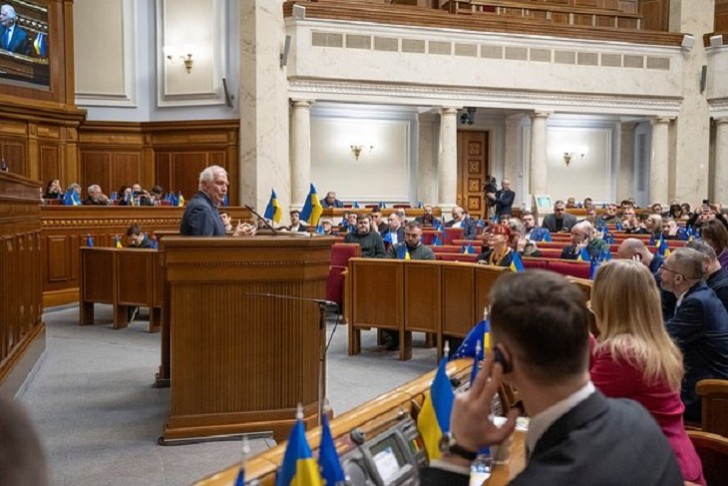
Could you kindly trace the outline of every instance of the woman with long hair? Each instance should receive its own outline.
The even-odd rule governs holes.
[[[703,224],[701,231],[701,238],[712,247],[715,252],[722,267],[727,269],[728,263],[728,232],[722,222],[716,219],[712,219]]]
[[[705,486],[701,462],[684,428],[683,413],[685,408],[680,398],[680,389],[684,371],[681,353],[669,336],[663,324],[660,295],[653,276],[645,265],[631,260],[615,260],[601,266],[594,281],[591,297],[591,308],[595,315],[597,327],[600,333],[597,345],[594,349],[590,368],[591,378],[595,386],[609,397],[631,399],[640,403],[649,411],[661,428],[673,449],[685,480]]]

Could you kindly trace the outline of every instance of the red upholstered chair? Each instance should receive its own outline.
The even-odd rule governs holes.
[[[439,253],[461,253],[461,246],[457,245],[443,245],[441,246],[431,246],[431,248],[436,255]]]
[[[357,257],[362,253],[359,244],[339,243],[333,243],[331,251],[331,265],[326,287],[326,299],[338,303],[341,309],[343,306],[344,280],[343,272],[348,268],[348,262],[350,258]]]
[[[470,263],[476,263],[478,254],[449,253],[436,253],[436,260],[449,261],[463,262]]]
[[[558,248],[542,248],[539,244],[538,248],[541,253],[543,258],[560,258],[562,251],[562,249]]]
[[[567,275],[579,278],[589,279],[590,267],[590,263],[586,262],[576,262],[563,260],[561,261],[551,261],[549,269],[562,275]]]
[[[449,244],[453,244],[453,241],[457,239],[464,239],[464,230],[461,228],[443,228],[443,244],[447,245]]]
[[[425,245],[432,245],[437,235],[439,235],[442,242],[442,234],[440,231],[428,229],[423,229],[422,238],[422,243]]]

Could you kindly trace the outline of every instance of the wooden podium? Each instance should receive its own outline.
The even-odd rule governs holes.
[[[160,440],[168,440],[253,432],[272,431],[276,440],[285,440],[295,420],[296,405],[300,402],[304,407],[304,420],[307,426],[318,423],[318,384],[321,347],[325,337],[325,329],[319,330],[319,309],[315,302],[263,296],[259,294],[279,295],[305,299],[323,299],[330,262],[330,248],[334,238],[279,236],[246,238],[202,238],[166,237],[162,239],[167,287],[163,314],[162,361],[159,378],[171,380],[171,412]]]

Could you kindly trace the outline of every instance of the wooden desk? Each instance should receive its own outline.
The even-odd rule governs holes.
[[[166,281],[162,344],[162,364],[158,378],[171,381],[170,417],[164,427],[163,440],[271,430],[278,441],[284,440],[294,422],[297,403],[303,403],[305,424],[309,426],[318,421],[320,351],[325,339],[325,329],[320,329],[318,306],[309,301],[271,298],[255,294],[272,294],[304,299],[324,299],[330,260],[330,247],[335,239],[328,237],[301,237],[282,235],[277,237],[219,238],[165,237],[161,242],[164,258]]]
[[[162,256],[158,251],[149,249],[128,249],[85,247],[80,249],[81,255],[80,259],[79,322],[82,326],[94,324],[94,303],[104,303],[113,305],[114,329],[121,329],[128,326],[128,307],[147,306],[150,310],[149,332],[158,332],[161,327],[161,309],[163,301],[164,277],[162,266]]]
[[[341,217],[346,213],[369,214],[372,212],[372,208],[361,207],[359,208],[326,208],[323,210],[322,217],[328,218],[335,217]],[[404,208],[406,216],[409,218],[413,218],[424,215],[425,213],[424,209],[420,208]],[[398,208],[385,208],[381,210],[382,214],[385,218],[391,214],[397,212]],[[442,209],[433,206],[433,215],[440,218],[442,214]]]

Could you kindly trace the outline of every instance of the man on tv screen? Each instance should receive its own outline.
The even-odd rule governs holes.
[[[27,54],[28,36],[24,29],[16,25],[17,14],[12,6],[5,4],[0,7],[0,48],[4,49],[8,51],[23,54]]]

